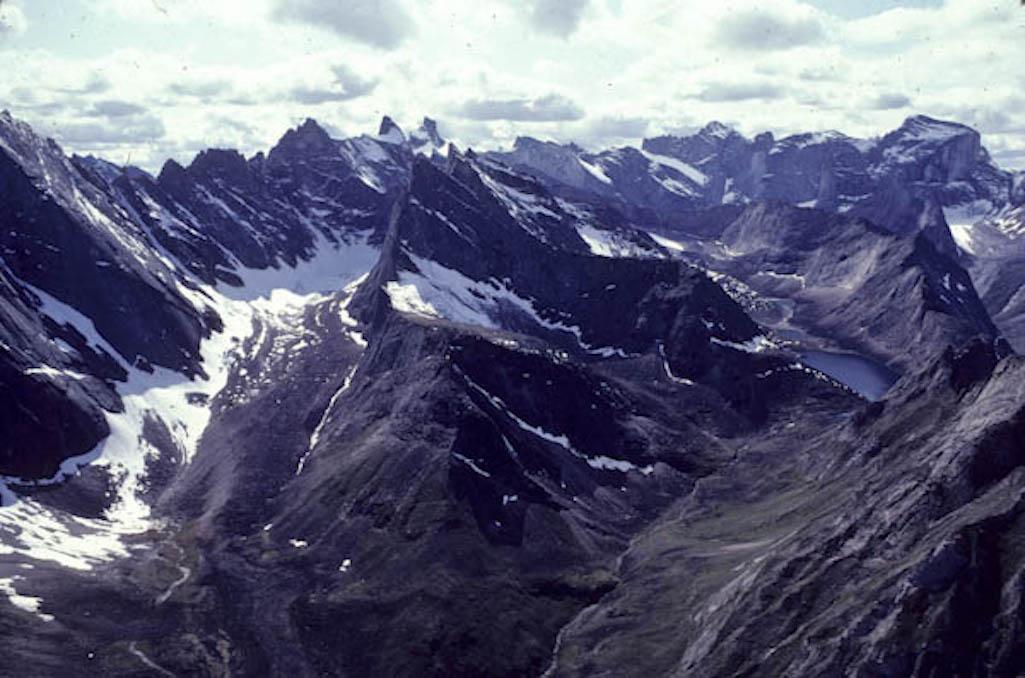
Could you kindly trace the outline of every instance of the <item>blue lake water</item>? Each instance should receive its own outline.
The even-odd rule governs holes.
[[[872,401],[880,400],[898,379],[900,375],[878,362],[857,354],[819,351],[807,351],[800,356],[805,364],[826,374]]]

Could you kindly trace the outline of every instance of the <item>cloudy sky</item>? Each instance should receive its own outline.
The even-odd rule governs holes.
[[[716,118],[747,134],[837,129],[856,136],[878,136],[915,112],[959,120],[981,129],[987,147],[1005,168],[1025,168],[1025,9],[1018,0],[764,0],[757,2],[690,0],[0,0],[0,108],[7,108],[68,148],[154,169],[170,156],[186,162],[202,147],[235,147],[249,153],[270,147],[287,128],[311,116],[339,135],[374,131],[382,114],[389,114],[405,127],[414,127],[425,114],[438,120],[443,133],[461,144],[488,148],[507,145],[519,134],[577,142],[586,147],[632,143],[649,134],[690,131]]]

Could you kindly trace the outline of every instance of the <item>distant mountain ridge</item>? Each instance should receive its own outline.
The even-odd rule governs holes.
[[[1025,280],[1020,275],[1025,229],[1025,173],[1001,170],[982,145],[980,133],[965,125],[918,115],[907,118],[900,127],[873,140],[854,139],[839,132],[800,133],[778,139],[768,131],[749,139],[722,123],[713,122],[691,135],[664,135],[643,140],[640,148],[626,147],[590,153],[575,145],[518,138],[513,149],[489,155],[522,171],[533,174],[554,191],[568,197],[589,195],[614,205],[646,231],[692,235],[706,209],[770,200],[863,218],[897,234],[923,233],[936,249],[972,269],[981,285],[980,293],[987,308],[1016,347],[1025,348]]]

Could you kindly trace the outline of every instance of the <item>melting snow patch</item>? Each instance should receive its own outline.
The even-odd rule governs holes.
[[[42,601],[40,598],[18,594],[13,583],[22,577],[13,577],[11,578],[0,578],[0,594],[5,594],[11,604],[25,611],[36,614],[37,616],[45,621],[53,621],[54,617],[50,615],[39,612],[39,607]]]
[[[338,244],[329,241],[315,228],[311,226],[316,252],[309,260],[302,260],[294,268],[280,263],[278,268],[256,269],[239,269],[234,272],[243,280],[244,286],[236,288],[227,286],[218,288],[223,295],[233,299],[251,302],[263,298],[269,298],[274,290],[286,290],[300,297],[314,293],[328,294],[343,290],[371,270],[376,263],[379,253],[377,248],[368,244],[364,237],[355,238],[350,242]]]
[[[806,281],[805,276],[794,273],[780,273],[773,271],[766,270],[764,271],[760,271],[755,275],[765,276],[776,279],[789,280],[793,280],[799,283],[803,289],[806,285]]]
[[[385,291],[389,296],[392,306],[398,311],[410,314],[435,318],[440,318],[441,314],[428,302],[423,299],[416,284],[403,284],[398,282],[390,281],[385,285]]]
[[[391,298],[393,307],[402,312],[434,318],[444,318],[456,322],[493,329],[502,329],[497,319],[501,308],[516,309],[528,317],[536,317],[532,304],[514,293],[497,281],[475,281],[454,270],[445,267],[433,261],[407,254],[417,268],[417,272],[399,271],[399,280],[386,283],[385,290]]]
[[[659,245],[667,249],[674,251],[685,251],[685,246],[680,242],[652,233],[647,234]]]
[[[672,382],[693,387],[696,384],[692,380],[674,375],[669,365],[665,352],[663,343],[659,343],[658,348],[665,373]]]
[[[773,349],[778,348],[776,344],[762,335],[758,335],[742,343],[739,343],[720,339],[716,337],[710,337],[710,342],[740,351],[751,353],[759,353]]]
[[[952,236],[959,248],[968,253],[977,254],[976,235],[974,231],[976,225],[994,216],[994,206],[989,200],[980,200],[959,205],[942,207],[944,218],[948,224]]]
[[[310,455],[319,441],[321,435],[324,428],[328,421],[333,408],[337,400],[350,388],[358,366],[358,364],[351,367],[339,389],[332,396],[318,424],[311,435],[308,446],[307,451],[300,460],[295,475],[301,474]]]
[[[650,475],[654,470],[654,466],[639,467],[627,461],[614,459],[600,454],[599,456],[587,458],[587,462],[591,467],[602,470],[611,470],[623,472],[627,472],[633,470],[637,470],[646,475]]]
[[[476,473],[481,476],[486,478],[490,478],[491,474],[480,467],[472,460],[460,454],[452,452],[453,457],[467,466]]]
[[[37,367],[25,369],[24,374],[28,376],[41,376],[58,381],[62,379],[71,379],[80,381],[86,379],[86,375],[71,370],[59,369],[53,367],[45,364],[42,364]]]
[[[952,237],[959,248],[970,254],[974,254],[975,250],[973,242],[973,224],[952,223],[949,224]]]
[[[706,186],[709,180],[708,176],[693,166],[677,159],[652,153],[647,151],[642,150],[641,153],[652,163],[657,166],[661,166],[669,168],[684,176],[692,182],[700,186]],[[694,193],[690,188],[685,188],[688,194]]]
[[[31,559],[53,562],[70,569],[83,571],[92,569],[96,564],[129,555],[121,540],[121,535],[136,532],[134,524],[120,525],[106,521],[86,519],[61,513],[31,500],[23,499],[0,511],[0,553],[17,554]]]
[[[589,163],[578,157],[579,164],[590,174],[603,183],[610,185],[613,183],[610,177],[605,172],[603,168],[596,164]]]
[[[60,301],[43,291],[23,281],[22,285],[26,287],[41,300],[40,313],[49,316],[57,325],[69,325],[74,328],[85,337],[88,344],[95,350],[103,351],[114,357],[119,355],[96,329],[91,320],[72,307]]]
[[[201,392],[211,396],[220,390],[226,381],[228,368],[225,355],[232,347],[232,337],[243,336],[251,329],[248,312],[214,301],[225,325],[224,331],[204,341],[200,349],[204,368],[210,376],[204,381],[193,382],[177,372],[157,367],[151,374],[135,368],[125,360],[129,380],[117,388],[124,405],[122,413],[104,413],[112,433],[91,453],[66,461],[51,482],[56,482],[76,472],[80,466],[90,463],[107,467],[122,480],[118,498],[108,513],[110,528],[125,533],[149,528],[149,508],[139,498],[148,455],[156,452],[141,435],[147,418],[156,417],[163,420],[186,460],[194,455],[199,437],[209,421],[209,408],[190,403],[190,393]],[[59,323],[73,326],[94,346],[113,356],[119,355],[102,337],[88,318],[39,290],[32,289],[43,302],[41,311]],[[207,304],[218,297],[216,291],[206,290],[210,297],[204,297],[182,286],[180,291]]]
[[[592,254],[599,256],[613,258],[631,257],[654,258],[660,256],[657,252],[643,248],[621,234],[611,231],[600,229],[586,223],[579,223],[577,227],[577,232],[590,249]]]
[[[619,348],[591,346],[584,341],[581,328],[547,320],[541,317],[530,300],[521,297],[496,280],[475,281],[456,271],[429,260],[406,253],[418,271],[399,271],[398,281],[390,281],[383,287],[391,300],[392,306],[398,311],[429,318],[444,318],[455,322],[492,329],[503,329],[500,319],[503,312],[515,312],[543,328],[573,334],[583,351],[604,357],[629,357],[628,353]]]

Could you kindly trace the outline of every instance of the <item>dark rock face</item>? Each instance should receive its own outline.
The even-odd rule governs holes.
[[[715,203],[729,203],[738,201],[732,187],[738,180],[745,185],[752,185],[757,179],[749,175],[752,168],[764,163],[765,154],[774,141],[771,134],[760,137],[754,145],[733,129],[713,121],[693,136],[685,137],[664,136],[644,140],[642,147],[645,151],[680,160],[691,165],[712,178],[708,185],[710,189],[709,201]]]
[[[601,672],[628,661],[642,672],[660,674],[701,668],[717,676],[767,669],[774,673],[919,675],[924,672],[1000,674],[1020,668],[1021,638],[1012,632],[1018,595],[1001,595],[999,581],[1016,578],[1022,563],[1005,557],[1011,526],[1021,519],[1021,445],[1011,440],[1021,419],[1020,359],[984,358],[992,372],[976,371],[975,381],[956,389],[957,376],[986,351],[972,350],[945,358],[904,383],[880,413],[847,425],[821,441],[809,441],[803,487],[778,504],[791,480],[769,478],[760,458],[756,474],[738,473],[730,480],[702,487],[677,510],[688,520],[670,520],[631,547],[619,587],[563,631],[556,673]],[[1007,394],[1007,410],[982,412],[975,410],[995,392]],[[658,649],[651,653],[631,653],[638,643]],[[738,495],[747,498],[743,508],[729,509]],[[935,434],[916,439],[923,426]],[[601,643],[611,633],[623,642]],[[814,469],[831,468],[827,478]],[[964,619],[979,622],[966,630]]]
[[[1012,178],[1012,186],[1010,198],[1013,206],[1017,207],[1025,204],[1025,172],[1017,172]]]
[[[174,289],[173,274],[154,254],[136,225],[119,212],[107,197],[82,178],[54,144],[38,138],[24,125],[6,117],[0,119],[0,133],[6,141],[0,151],[0,195],[5,207],[0,216],[0,242],[6,267],[17,277],[73,307],[81,309],[126,360],[132,363],[138,356],[154,364],[176,369],[196,370],[198,342],[208,328]]]
[[[1025,256],[1015,253],[1010,253],[1004,256],[994,257],[978,257],[970,264],[973,277],[979,280],[980,290],[985,305],[1009,342],[1020,352],[1025,345]]]
[[[13,365],[5,362],[0,365],[0,404],[3,408],[0,423],[5,435],[0,447],[0,470],[5,475],[27,478],[50,477],[56,473],[63,458],[85,454],[93,449],[109,432],[109,428],[102,416],[100,408],[84,394],[70,392],[57,383],[40,383],[40,379],[28,377]]]
[[[975,130],[959,124],[940,121],[923,116],[915,116],[906,120],[900,128],[886,135],[869,151],[869,157],[876,173],[883,173],[902,179],[908,183],[920,182],[945,184],[972,179],[979,165],[988,163],[988,157],[981,145],[980,135]]]
[[[169,162],[157,178],[91,158],[72,159],[7,117],[1,126],[0,399],[0,512],[0,629],[4,667],[20,675],[480,675],[1014,675],[1025,660],[1018,620],[1025,423],[1025,366],[1000,337],[982,302],[1014,306],[1016,281],[987,276],[981,301],[943,214],[956,193],[997,196],[1000,181],[969,129],[916,117],[872,147],[837,134],[745,138],[722,125],[600,153],[524,139],[509,154],[458,152],[428,119],[409,135],[386,117],[375,134],[337,141],[311,119],[290,132],[265,156],[209,149],[186,167]],[[899,368],[903,376],[878,403],[804,363],[809,349],[851,351]],[[101,458],[64,484],[47,482],[69,457],[96,452]]]
[[[718,349],[715,341],[739,344],[753,340],[761,331],[722,290],[698,270],[679,261],[664,259],[622,259],[598,257],[582,252],[570,215],[562,214],[562,222],[554,222],[548,213],[542,216],[551,222],[542,230],[524,212],[523,205],[537,205],[545,200],[542,190],[492,165],[453,156],[446,174],[426,162],[417,162],[405,209],[396,210],[382,258],[355,305],[370,322],[392,307],[384,289],[410,279],[425,290],[437,290],[454,278],[478,296],[482,287],[495,301],[466,309],[500,328],[533,333],[562,345],[567,351],[589,355],[636,355],[662,348],[671,369],[684,377],[728,373],[729,398],[738,398],[751,386],[739,372],[754,371],[740,351]],[[511,194],[509,182],[523,190]],[[622,309],[610,316],[608,308]]]

